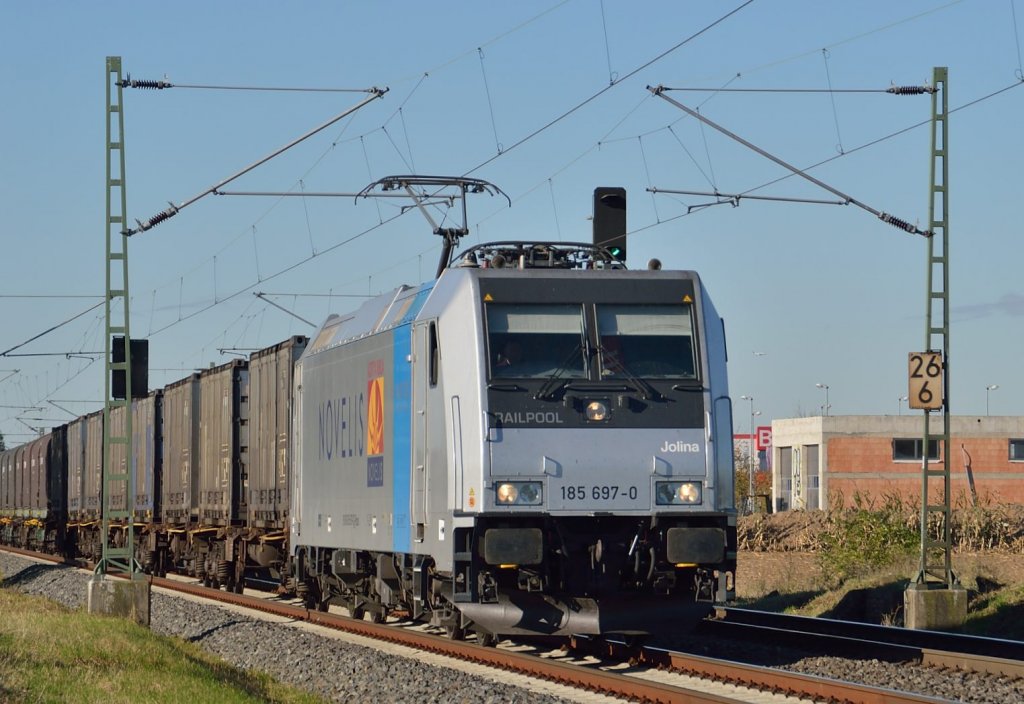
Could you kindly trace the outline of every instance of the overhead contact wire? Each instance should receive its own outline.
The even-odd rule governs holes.
[[[729,18],[747,6],[752,4],[754,0],[747,0],[735,8],[708,25],[636,68],[620,79],[590,97],[565,113],[518,141],[509,149],[514,148],[526,142],[555,124],[561,121],[598,97],[615,85],[655,63]],[[497,37],[490,42],[486,42],[480,45],[479,49],[524,26],[562,5],[566,4],[566,0],[511,30]],[[255,229],[255,224],[252,229],[254,250],[256,254],[257,278],[259,283],[264,280],[259,270],[258,252],[256,248]],[[371,230],[367,230],[329,248],[319,254],[323,254],[366,234]],[[153,332],[154,335],[181,321],[187,319],[209,308],[207,308],[192,313]],[[503,152],[493,156],[466,173],[467,175],[478,170],[503,154]],[[304,263],[310,259],[305,259],[280,272],[276,273],[267,278],[272,278]],[[410,93],[415,92],[430,73],[426,72],[420,75],[420,80]],[[378,205],[379,226],[391,221],[383,219]],[[225,301],[252,287],[248,286],[223,300]],[[368,159],[364,148],[364,157]],[[332,149],[337,142],[332,143]],[[441,65],[445,66],[451,63]],[[358,138],[362,141],[362,137]]]
[[[489,88],[484,60],[483,48],[478,48],[477,50],[486,95],[493,132],[495,140],[497,153],[500,155],[503,150],[498,136],[492,100]]]
[[[1019,81],[1024,81],[1024,64],[1022,64],[1019,32],[1015,8],[1015,0],[1009,0],[1010,4],[1013,27],[1018,61],[1018,67],[1015,75]]]
[[[562,237],[558,216],[557,207],[557,203],[554,192],[553,181],[550,177],[548,180],[549,191],[552,204],[552,208],[555,224],[557,236],[560,241]]]
[[[754,2],[754,0],[745,0],[741,4],[675,45],[659,54],[643,64],[635,68],[611,84],[596,92],[562,114],[520,139],[502,152],[491,157],[464,173],[463,176],[467,176],[478,171],[504,154],[531,140],[535,137],[576,112],[616,86],[669,55],[690,42],[706,33]]]
[[[563,120],[602,95],[613,87],[643,70],[714,28],[754,2],[754,0],[745,0],[733,9],[712,22],[628,73],[559,116],[519,140],[510,147],[482,162],[464,175],[468,175],[482,168],[507,152],[525,143]],[[400,214],[388,219],[381,219],[380,223],[330,247],[317,254],[322,255],[361,237],[400,216]],[[257,274],[260,282],[274,278],[310,261],[313,257],[306,258],[263,279],[258,270],[258,251],[257,253]],[[213,306],[208,306],[183,316],[179,313],[179,320],[153,331],[154,335],[166,330],[176,324],[208,310]],[[251,284],[221,299],[222,303],[252,288]],[[255,226],[253,226],[253,238],[255,250]],[[427,73],[422,75],[421,81],[426,78]],[[524,25],[533,21],[536,17],[528,21]],[[488,45],[484,42],[479,48]],[[541,15],[556,8],[552,8]]]
[[[638,143],[641,155],[647,182],[649,187],[653,185],[653,182],[651,178],[650,170],[645,150],[643,144],[643,139],[642,136],[638,138]],[[651,198],[656,220],[660,220],[660,215],[658,211],[656,200],[654,195],[652,192]]]
[[[6,356],[10,353],[64,326],[101,306],[106,302],[104,297],[104,300],[84,310],[68,319],[49,328],[38,334],[31,337],[23,342],[16,345],[0,353],[0,357]]]
[[[822,53],[827,81],[829,89],[828,93],[830,98],[837,137],[837,149],[840,154],[844,153],[835,99],[835,92],[833,89],[830,74],[828,58],[829,54],[828,49],[823,48]]]
[[[612,65],[610,55],[610,45],[609,41],[606,15],[605,11],[604,0],[601,0],[600,7],[603,33],[604,37],[605,49],[609,81],[609,85],[613,85],[615,82],[615,74],[612,69]]]
[[[302,203],[304,211],[307,228],[307,232],[311,247],[311,253],[314,257],[316,254],[316,250],[314,245],[307,200],[305,196],[305,189],[304,182],[301,178],[299,181],[299,185],[302,192]]]
[[[651,92],[723,134],[791,172],[874,215],[881,220],[886,223],[910,233],[930,237],[932,233],[921,229],[908,222],[883,211],[878,210],[865,203],[846,194],[762,149],[734,133],[703,116],[697,111],[686,106],[666,96],[661,88],[648,86]]]

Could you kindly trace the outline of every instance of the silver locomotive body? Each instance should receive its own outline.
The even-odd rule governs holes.
[[[297,584],[312,606],[336,603],[380,617],[395,608],[445,627],[454,635],[470,628],[489,638],[500,634],[638,633],[704,612],[712,601],[730,598],[736,550],[730,414],[723,325],[694,272],[634,271],[611,267],[568,267],[558,245],[491,245],[446,270],[434,282],[373,299],[351,316],[329,318],[296,366],[291,541]]]

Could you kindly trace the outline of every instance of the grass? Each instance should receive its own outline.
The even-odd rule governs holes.
[[[1024,585],[1015,585],[975,596],[970,606],[967,620],[962,631],[974,635],[1015,640],[1024,640]]]
[[[15,704],[33,702],[132,703],[141,701],[158,703],[201,702],[235,703],[258,702],[313,704],[323,700],[276,682],[268,675],[240,670],[179,639],[158,636],[129,620],[95,616],[69,609],[45,599],[0,589],[0,687],[0,701]]]
[[[757,593],[740,600],[738,604],[747,608],[806,616],[854,620],[893,626],[903,626],[903,595],[910,584],[910,577],[916,570],[916,558],[907,558],[869,570],[836,584],[836,579],[822,577],[819,573],[798,581],[780,575],[772,585],[763,576]],[[991,578],[984,567],[971,566],[958,574],[961,583],[969,592],[967,620],[959,632],[988,637],[1024,641],[1024,584],[1003,584]]]

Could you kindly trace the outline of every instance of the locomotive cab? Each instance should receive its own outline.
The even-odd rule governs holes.
[[[694,272],[630,272],[620,268],[584,271],[525,266],[475,269],[471,278],[479,316],[484,437],[481,506],[471,533],[463,535],[469,559],[458,565],[468,586],[460,610],[499,632],[643,632],[676,616],[684,622],[705,611],[710,601],[730,599],[735,561],[731,444],[718,456],[714,439],[732,435],[724,382],[724,341],[719,320]],[[574,595],[560,607],[553,607],[551,594]],[[501,613],[499,624],[490,624],[485,613]],[[489,612],[487,602],[501,607]]]

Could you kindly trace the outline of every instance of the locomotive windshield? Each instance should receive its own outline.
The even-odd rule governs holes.
[[[584,331],[582,309],[579,305],[548,305],[494,304],[487,305],[488,344],[491,378],[548,378],[554,375],[560,378],[587,378],[588,374],[583,353]]]
[[[640,377],[645,378],[696,378],[691,312],[690,306],[666,305],[616,305],[598,304],[597,315],[602,378]]]

